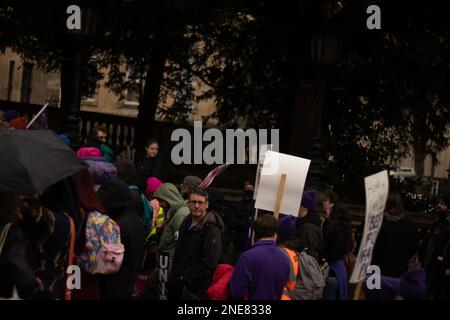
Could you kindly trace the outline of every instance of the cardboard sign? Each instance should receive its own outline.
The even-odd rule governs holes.
[[[389,186],[388,173],[386,170],[365,178],[366,210],[364,231],[362,240],[357,258],[353,272],[350,279],[350,283],[356,283],[361,281],[366,277],[367,269],[371,264],[373,249],[375,245],[376,239],[382,224],[384,211],[389,191]]]
[[[255,200],[257,196],[258,189],[260,181],[261,172],[264,164],[264,161],[267,151],[272,150],[272,144],[261,145],[257,167],[256,178],[255,177],[254,192],[253,199]]]
[[[302,158],[280,153],[273,151],[267,151],[261,173],[261,177],[255,204],[255,208],[271,211],[274,211],[277,201],[277,195],[280,185],[282,174],[286,174],[286,178],[279,210],[280,213],[296,216],[298,216],[302,195],[309,166],[311,161],[307,159]]]

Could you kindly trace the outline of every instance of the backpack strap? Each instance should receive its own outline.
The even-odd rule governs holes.
[[[66,213],[67,218],[69,219],[70,227],[70,240],[68,256],[68,266],[72,265],[73,263],[74,252],[75,238],[75,227],[73,219],[68,215]],[[67,285],[66,284],[65,296],[64,300],[71,300],[71,290],[69,289]]]

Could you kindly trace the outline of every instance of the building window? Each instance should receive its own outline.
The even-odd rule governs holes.
[[[127,105],[133,105],[135,106],[139,105],[140,99],[141,86],[142,86],[141,78],[139,73],[133,69],[129,68],[127,71],[126,77],[126,81],[131,83],[130,84],[130,88],[126,90],[125,95],[125,99],[124,104]]]
[[[15,61],[10,61],[9,69],[8,82],[7,100],[10,101],[12,98],[13,83],[14,77]]]
[[[28,63],[24,63],[23,65],[21,89],[20,102],[25,103],[30,103],[31,90],[32,74],[33,64]]]

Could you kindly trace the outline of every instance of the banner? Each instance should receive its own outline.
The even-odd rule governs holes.
[[[160,300],[167,300],[167,292],[169,268],[169,252],[165,251],[160,251],[158,254],[158,269],[157,269],[159,273],[158,276],[160,287]]]
[[[230,164],[222,164],[215,168],[207,174],[206,178],[200,183],[199,187],[203,189],[206,189],[212,182],[215,178],[217,176],[221,174],[229,165]]]
[[[28,124],[26,128],[27,130],[30,129],[33,124],[33,123],[37,122],[39,125],[39,129],[47,129],[48,127],[48,115],[46,110],[48,106],[49,103],[46,103],[36,115]]]
[[[370,265],[372,259],[373,249],[375,245],[376,239],[382,224],[384,211],[389,191],[389,186],[388,173],[386,170],[365,178],[366,210],[364,231],[359,251],[353,272],[350,278],[350,283],[356,283],[361,281],[366,277],[367,269]]]

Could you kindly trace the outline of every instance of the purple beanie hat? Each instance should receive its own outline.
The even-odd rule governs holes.
[[[303,192],[302,198],[301,201],[301,206],[310,210],[316,210],[317,206],[317,195],[315,190],[310,190],[312,191]]]

